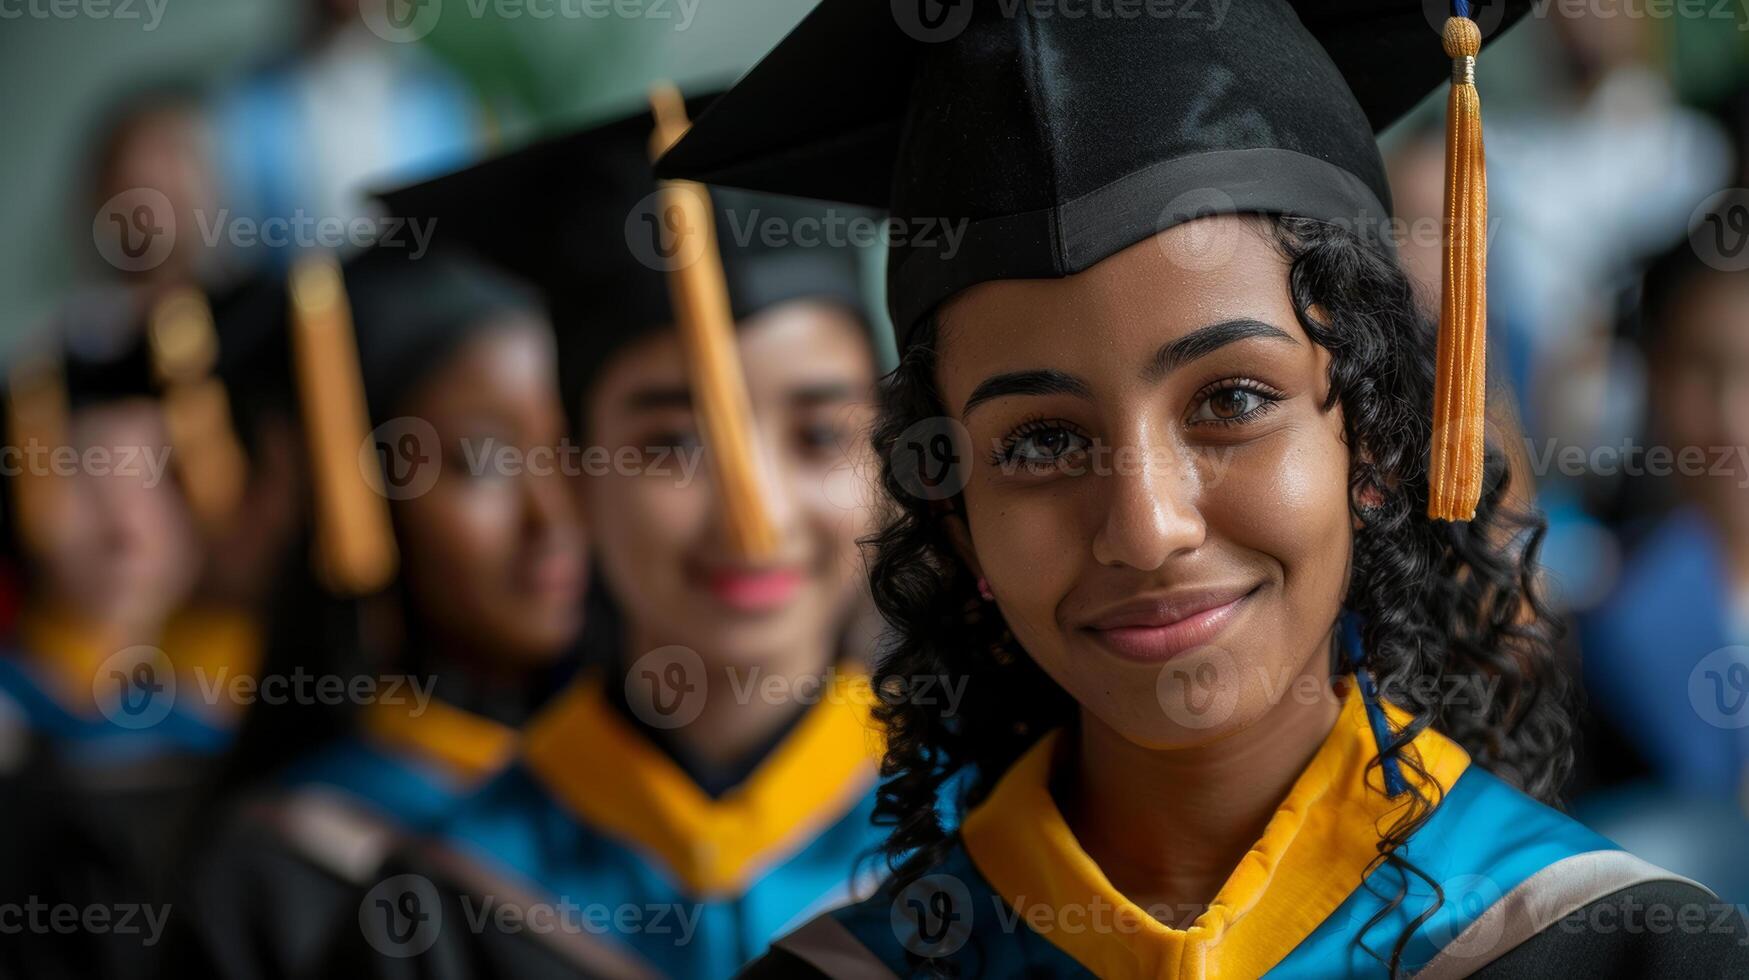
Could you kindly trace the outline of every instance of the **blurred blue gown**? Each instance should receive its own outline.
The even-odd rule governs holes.
[[[861,673],[844,673],[734,780],[702,779],[667,754],[596,676],[583,678],[528,728],[520,761],[445,822],[438,840],[403,853],[384,870],[383,878],[418,883],[385,899],[381,928],[338,952],[336,970],[382,976],[668,976],[705,979],[729,977],[777,936],[819,912],[870,893],[879,875],[869,857],[886,835],[872,824],[880,743],[868,713],[873,697]],[[442,925],[421,933],[401,912]]]

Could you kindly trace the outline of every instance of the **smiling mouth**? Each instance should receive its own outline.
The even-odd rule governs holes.
[[[1263,585],[1246,589],[1223,588],[1154,599],[1141,599],[1126,603],[1097,617],[1082,629],[1098,643],[1124,659],[1147,663],[1160,663],[1209,643],[1219,636]]]
[[[715,569],[704,572],[701,577],[706,590],[723,606],[740,613],[765,613],[787,606],[799,593],[804,582],[804,575],[800,570],[793,568],[737,569]]]

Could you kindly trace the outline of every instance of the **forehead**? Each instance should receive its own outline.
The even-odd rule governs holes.
[[[1047,367],[1095,376],[1104,362],[1134,367],[1167,342],[1208,324],[1235,318],[1254,318],[1300,336],[1287,277],[1289,265],[1265,220],[1244,216],[1217,216],[1182,224],[1120,251],[1083,272],[1063,278],[1000,280],[979,284],[958,295],[941,309],[938,365],[939,379],[948,404],[958,404],[978,381],[993,374]]]
[[[857,383],[872,383],[874,372],[873,352],[865,329],[856,316],[833,303],[795,300],[762,312],[739,323],[735,336],[753,399],[779,396],[796,387],[823,380]],[[596,382],[590,399],[597,404],[610,403],[632,390],[649,386],[674,387],[686,384],[684,353],[678,331],[667,329],[643,338],[616,353]]]
[[[557,385],[552,336],[539,319],[520,313],[495,318],[454,348],[414,387],[405,400],[429,412],[433,407],[473,407],[484,404],[518,403],[551,397]]]

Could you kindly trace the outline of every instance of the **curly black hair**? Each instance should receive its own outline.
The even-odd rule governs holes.
[[[1572,765],[1569,685],[1554,656],[1561,627],[1540,591],[1536,556],[1546,525],[1508,496],[1509,462],[1491,433],[1480,503],[1473,521],[1451,524],[1426,517],[1436,330],[1392,254],[1351,230],[1299,217],[1258,217],[1255,222],[1288,259],[1291,294],[1300,326],[1330,355],[1328,408],[1339,404],[1351,453],[1351,506],[1357,519],[1345,608],[1363,619],[1364,666],[1413,718],[1385,753],[1413,770],[1417,763],[1403,748],[1429,726],[1459,743],[1484,767],[1538,799],[1552,800]],[[867,540],[873,599],[894,632],[873,679],[882,701],[874,711],[888,733],[876,819],[893,828],[883,850],[897,889],[928,871],[953,844],[935,804],[945,798],[961,812],[979,804],[1010,765],[1046,732],[1077,723],[1076,703],[1028,657],[1018,652],[999,615],[979,601],[973,576],[955,555],[944,519],[958,508],[958,498],[930,502],[906,490],[918,482],[900,469],[916,456],[896,450],[915,423],[947,415],[935,382],[937,323],[925,323],[883,386],[881,413],[873,435],[889,509]],[[1411,931],[1445,900],[1437,884],[1394,853],[1438,803],[1415,790],[1403,816],[1384,836],[1370,871],[1387,862],[1433,886],[1437,904],[1419,915],[1387,954],[1394,975]],[[903,696],[911,677],[965,679],[958,709]],[[1334,621],[1329,625],[1332,674],[1341,672]],[[1405,883],[1375,922],[1403,902]],[[1448,698],[1448,678],[1465,686]]]

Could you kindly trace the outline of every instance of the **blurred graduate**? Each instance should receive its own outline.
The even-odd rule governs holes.
[[[589,619],[591,671],[531,724],[516,766],[442,826],[441,840],[407,853],[385,871],[336,970],[398,976],[728,976],[791,924],[852,897],[878,834],[872,823],[879,741],[870,722],[863,572],[855,541],[867,528],[867,435],[877,350],[862,308],[857,250],[820,243],[811,248],[746,232],[773,218],[784,234],[824,213],[794,201],[738,195],[715,202],[716,244],[699,234],[714,219],[699,187],[658,188],[650,169],[651,143],[684,112],[673,94],[663,124],[644,111],[388,195],[391,213],[434,219],[543,286],[556,313],[567,398],[585,454],[577,477],[598,577]],[[542,911],[572,917],[540,929]]]
[[[875,443],[896,505],[876,536],[872,592],[896,636],[875,686],[942,672],[967,683],[959,709],[907,700],[882,705],[890,786],[876,813],[898,825],[885,850],[900,867],[873,899],[823,915],[778,942],[750,976],[1298,977],[1739,975],[1749,970],[1744,919],[1701,886],[1625,851],[1550,807],[1571,761],[1573,732],[1536,565],[1542,520],[1515,507],[1507,458],[1486,425],[1485,182],[1476,78],[1488,59],[1468,5],[1356,4],[1247,0],[1217,19],[1060,17],[983,2],[936,8],[825,0],[661,159],[659,175],[887,207],[898,223],[963,222],[960,246],[894,240],[886,274],[901,363],[886,388]],[[1390,193],[1374,134],[1448,78],[1446,196],[1439,324],[1422,313],[1390,239]],[[962,426],[951,497],[917,493],[919,424]],[[968,811],[958,829],[927,820],[940,784],[969,774]],[[1507,3],[1477,14],[1491,33],[1530,5]]]
[[[460,253],[378,248],[338,265],[322,255],[303,258],[286,283],[264,282],[252,299],[254,334],[235,356],[262,371],[291,366],[307,460],[311,523],[280,592],[266,663],[246,697],[252,708],[221,788],[230,801],[197,848],[179,901],[170,957],[179,974],[235,977],[308,975],[338,927],[356,927],[355,891],[400,836],[439,825],[459,801],[511,761],[522,722],[565,681],[582,621],[585,551],[573,499],[565,483],[548,470],[497,465],[498,451],[529,457],[554,450],[565,436],[550,326],[536,296]]]
[[[1667,447],[1670,473],[1642,475],[1630,489],[1648,500],[1647,514],[1627,527],[1628,556],[1612,594],[1579,619],[1583,676],[1599,728],[1592,754],[1606,787],[1575,803],[1586,822],[1710,884],[1733,902],[1749,898],[1749,853],[1734,844],[1749,835],[1749,647],[1749,590],[1743,583],[1749,548],[1749,492],[1743,483],[1743,457],[1725,458],[1720,448],[1749,446],[1743,397],[1749,379],[1749,275],[1709,264],[1706,252],[1686,239],[1650,264],[1644,279],[1638,337],[1649,371],[1648,444]],[[1714,215],[1698,227],[1707,236],[1725,215]]]
[[[162,306],[149,305],[140,291],[113,287],[81,291],[66,303],[47,330],[13,352],[6,389],[5,549],[21,595],[0,656],[0,879],[11,898],[164,912],[170,860],[198,794],[233,736],[235,707],[204,694],[211,677],[254,669],[254,634],[228,617],[198,614],[188,607],[202,569],[204,519],[225,502],[195,489],[201,458],[180,388],[163,383]],[[25,975],[150,975],[161,923],[135,934],[108,929],[90,940],[35,927],[0,950],[0,973],[10,967]],[[196,323],[187,348],[207,354],[201,377],[212,362],[211,324]],[[232,421],[221,400],[201,414],[216,432],[220,447]]]

